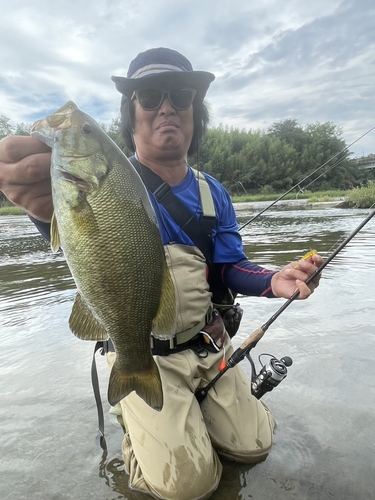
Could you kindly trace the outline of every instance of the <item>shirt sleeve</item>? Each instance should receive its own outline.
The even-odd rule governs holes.
[[[226,264],[222,265],[221,273],[224,284],[229,288],[235,292],[243,295],[274,298],[274,294],[272,292],[271,283],[272,277],[276,271],[267,270],[253,263],[246,259],[244,259],[236,263]]]
[[[232,290],[237,293],[250,296],[257,296],[274,297],[271,287],[271,280],[276,271],[268,270],[249,261],[243,249],[243,245],[241,236],[238,230],[238,225],[236,216],[232,201],[229,194],[218,181],[207,175],[206,178],[209,183],[214,200],[217,220],[216,227],[213,234],[214,249],[213,258],[213,262],[218,265],[221,272],[221,277],[225,285]]]
[[[50,241],[50,230],[51,224],[36,219],[29,215],[30,220],[32,221],[42,236],[48,241]]]

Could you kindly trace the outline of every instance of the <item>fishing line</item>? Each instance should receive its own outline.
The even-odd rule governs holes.
[[[334,168],[340,164],[348,158],[344,157],[343,158],[339,160],[336,162],[325,171],[315,178],[315,179],[305,186],[303,188],[301,191],[304,192],[308,187],[314,183],[319,179],[328,173]],[[297,194],[298,196],[298,193]]]
[[[250,223],[281,200],[288,194],[292,191],[297,188],[302,189],[300,185],[317,172],[323,168],[332,160],[342,153],[346,151],[352,146],[375,129],[375,125],[366,132],[347,146],[345,147],[316,169],[309,174],[303,179],[289,189],[283,194],[275,200],[268,206],[255,215],[249,220],[240,227],[239,230],[240,231]],[[328,169],[326,173],[334,167],[346,159],[346,157],[341,159]],[[309,184],[310,185],[317,180],[320,176]]]

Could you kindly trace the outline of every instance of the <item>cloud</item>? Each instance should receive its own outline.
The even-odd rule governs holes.
[[[120,97],[110,79],[111,74],[125,75],[130,62],[139,52],[155,46],[168,46],[185,54],[192,62],[195,69],[213,71],[217,77],[208,94],[213,126],[222,123],[241,128],[268,128],[273,122],[295,117],[301,124],[330,121],[342,127],[345,139],[349,142],[374,125],[375,45],[374,23],[375,11],[372,0],[343,1],[338,0],[303,3],[296,0],[266,0],[256,4],[239,0],[193,0],[189,1],[162,0],[158,2],[109,0],[94,2],[83,0],[55,2],[40,0],[36,3],[19,0],[11,3],[2,0],[0,26],[1,51],[0,56],[0,114],[10,117],[13,123],[33,121],[56,109],[69,99],[73,100],[86,112],[107,124],[118,115]],[[357,153],[375,152],[374,139],[370,134],[357,148]]]

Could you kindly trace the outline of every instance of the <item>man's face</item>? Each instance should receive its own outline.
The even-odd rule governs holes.
[[[135,114],[134,140],[137,152],[141,153],[143,157],[156,160],[171,159],[181,160],[183,158],[187,159],[187,152],[190,146],[192,139],[194,130],[193,115],[193,108],[192,104],[188,109],[182,111],[174,109],[166,96],[164,100],[158,109],[151,111],[144,110],[140,105],[137,99],[134,100]]]

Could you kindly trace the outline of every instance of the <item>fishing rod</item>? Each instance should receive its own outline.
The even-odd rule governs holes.
[[[303,179],[289,189],[283,194],[275,200],[269,205],[258,213],[256,214],[239,228],[239,232],[243,229],[249,224],[269,209],[295,189],[297,188],[301,189],[300,185],[317,172],[323,168],[332,160],[342,153],[343,153],[368,134],[375,129],[375,125],[350,144],[337,153],[324,163],[309,174]],[[328,171],[332,169],[344,161],[347,157],[344,157],[330,167]],[[319,176],[307,185],[309,186],[319,178],[322,176]]]
[[[247,356],[253,368],[253,364],[249,354],[252,348],[254,348],[267,330],[282,313],[299,295],[300,291],[296,290],[293,294],[268,320],[265,324],[255,330],[251,334],[231,356],[219,369],[219,373],[204,387],[199,389],[194,393],[199,403],[203,401],[214,384],[225,374],[227,370],[235,366]],[[278,360],[271,358],[271,370],[263,368],[257,378],[252,380],[251,388],[253,395],[259,399],[264,393],[272,390],[286,375],[286,366],[292,365],[292,361],[289,357],[285,357]],[[320,266],[315,271],[305,282],[308,286],[322,271],[354,237],[372,218],[375,214],[375,209],[374,209]]]

